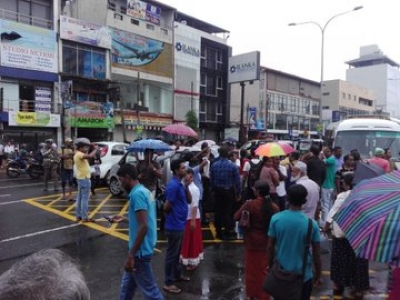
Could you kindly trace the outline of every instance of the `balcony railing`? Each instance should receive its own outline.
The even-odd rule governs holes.
[[[8,112],[8,111],[31,112],[41,112],[46,113],[61,114],[62,105],[60,103],[56,103],[51,101],[47,102],[48,101],[23,100],[8,100],[4,99],[0,104],[0,111]]]
[[[17,12],[1,9],[0,10],[0,19],[3,19],[13,21],[30,25],[47,29],[53,29],[53,21],[39,18],[25,14]]]

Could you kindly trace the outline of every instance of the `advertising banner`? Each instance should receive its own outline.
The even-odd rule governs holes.
[[[110,129],[114,128],[114,108],[113,103],[110,102],[102,103],[90,101],[74,101],[70,103],[69,111],[71,118],[71,127],[90,128],[106,128]]]
[[[105,26],[103,26],[86,21],[71,18],[65,16],[61,16],[60,21],[60,37],[63,39],[74,41],[81,43],[103,48],[110,49],[111,47],[111,36],[109,28]]]
[[[111,28],[112,42],[112,67],[141,71],[167,77],[173,77],[173,72],[172,45],[138,35],[133,33]]]
[[[15,22],[4,20],[0,20],[1,43],[0,60],[1,66],[55,73],[58,73],[56,32]]]
[[[16,126],[39,127],[60,127],[60,115],[48,113],[40,112],[17,112],[9,111],[9,126]]]
[[[153,23],[160,26],[160,22],[161,8],[142,1],[136,0],[127,0],[127,15],[128,15],[137,19],[145,20],[145,21]]]
[[[45,112],[50,113],[51,111],[51,89],[46,87],[36,87],[35,90],[35,111],[38,112]]]
[[[257,116],[257,108],[255,107],[249,107],[248,112],[248,128],[249,130],[253,130],[257,129],[257,124],[256,120]]]
[[[260,60],[260,51],[254,51],[247,53],[243,54],[234,56],[229,58],[229,67],[228,82],[231,83],[248,81],[259,80]]]

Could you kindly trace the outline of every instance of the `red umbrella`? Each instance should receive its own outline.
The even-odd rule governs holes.
[[[197,135],[197,133],[191,128],[190,127],[180,123],[175,123],[177,124],[172,124],[165,126],[162,130],[168,133],[173,134],[191,137],[196,137]]]

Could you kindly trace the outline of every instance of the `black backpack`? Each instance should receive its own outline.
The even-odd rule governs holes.
[[[250,159],[249,164],[250,162],[250,169],[248,173],[248,177],[247,184],[249,188],[253,187],[254,183],[259,179],[262,167],[262,163],[261,159],[258,163],[253,163]]]
[[[35,160],[40,163],[43,163],[43,157],[42,153],[40,149],[39,149],[35,151],[33,155],[34,160]]]

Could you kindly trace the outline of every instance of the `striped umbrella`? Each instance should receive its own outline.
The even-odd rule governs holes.
[[[346,236],[356,253],[359,257],[384,263],[392,261],[400,256],[400,170],[371,179],[362,180],[353,190],[334,218]]]

